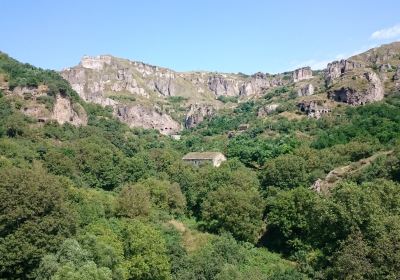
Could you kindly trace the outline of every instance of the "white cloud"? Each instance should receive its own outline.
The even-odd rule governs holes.
[[[388,28],[381,29],[376,31],[371,34],[370,39],[376,39],[374,40],[385,39],[392,39],[397,37],[400,36],[400,24],[397,24],[393,26]]]

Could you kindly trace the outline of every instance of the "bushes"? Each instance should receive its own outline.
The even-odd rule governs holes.
[[[225,96],[221,95],[219,96],[218,96],[217,100],[218,100],[224,103],[229,103],[229,102],[233,103],[237,103],[238,101],[238,97],[234,96]]]

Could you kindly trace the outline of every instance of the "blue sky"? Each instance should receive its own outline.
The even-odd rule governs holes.
[[[400,0],[363,1],[359,0],[310,1],[212,0],[143,0],[139,1],[39,0],[2,0],[0,22],[0,50],[19,60],[45,68],[60,69],[77,64],[83,55],[109,54],[171,68],[179,71],[200,70],[253,73],[259,71],[273,73],[291,70],[302,65],[309,65],[319,69],[329,61],[345,57],[383,43],[400,40]]]

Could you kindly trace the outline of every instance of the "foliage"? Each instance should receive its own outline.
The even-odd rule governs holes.
[[[36,88],[40,85],[46,85],[48,88],[49,95],[54,97],[58,94],[71,97],[73,100],[78,101],[79,98],[76,92],[72,90],[68,82],[63,79],[59,74],[54,71],[50,70],[44,70],[33,66],[29,64],[23,64],[11,58],[7,55],[0,52],[0,73],[5,73],[7,77],[9,87],[12,91],[16,87],[32,87]]]
[[[57,94],[66,95],[81,103],[89,117],[87,126],[60,125],[53,121],[39,125],[21,113],[25,100],[8,93],[0,98],[0,193],[2,200],[0,211],[0,278],[11,279],[174,279],[368,279],[394,279],[398,278],[400,242],[400,163],[399,128],[400,98],[393,95],[380,102],[359,107],[340,106],[331,114],[320,119],[297,118],[290,120],[278,112],[263,118],[257,117],[259,107],[278,101],[281,110],[292,110],[296,102],[289,100],[293,86],[277,87],[266,92],[265,98],[238,103],[236,108],[222,110],[193,129],[182,131],[182,141],[175,141],[152,130],[132,129],[113,118],[113,109],[83,102],[57,73],[17,62],[1,53],[0,58],[0,75],[13,87],[48,87],[49,95],[38,99],[49,107]],[[182,156],[189,151],[221,151],[229,158],[217,169],[210,165],[193,166],[182,161]],[[318,178],[322,179],[333,170],[345,170],[336,185],[330,186],[326,193],[317,193],[309,188]],[[186,99],[172,96],[168,104],[177,110]],[[239,131],[240,124],[250,124],[247,130]]]
[[[282,155],[278,157],[267,162],[264,168],[263,175],[262,184],[264,189],[271,187],[276,187],[284,189],[288,189],[300,186],[305,186],[307,183],[306,161],[302,158],[298,156],[292,155]]]
[[[227,102],[236,103],[238,102],[238,97],[234,97],[221,95],[219,96],[218,96],[217,100],[218,100],[224,103],[229,103]]]
[[[34,169],[23,169],[13,168],[0,170],[0,194],[2,198],[2,205],[0,215],[0,274],[2,278],[14,279],[24,276],[29,277],[43,255],[53,250],[67,237],[74,233],[76,225],[74,221],[74,213],[66,201],[65,192],[69,182],[53,175],[49,175],[42,168],[34,166]]]
[[[205,227],[209,230],[216,233],[227,232],[231,233],[236,239],[251,242],[256,242],[263,228],[262,215],[263,217],[263,202],[256,188],[244,189],[239,189],[233,186],[223,186],[209,193],[202,206],[202,219],[205,223]]]

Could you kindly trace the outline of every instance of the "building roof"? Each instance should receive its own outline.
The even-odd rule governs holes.
[[[218,152],[191,152],[187,154],[181,159],[186,160],[212,160],[219,156],[221,156],[225,157],[222,153]]]

